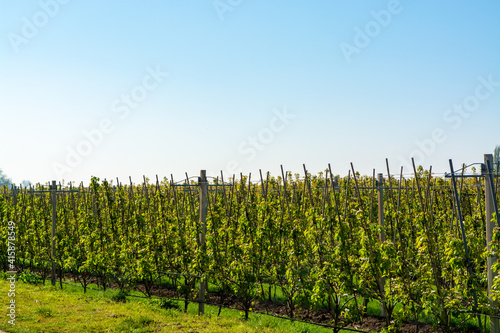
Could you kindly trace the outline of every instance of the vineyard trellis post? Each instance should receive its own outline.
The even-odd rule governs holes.
[[[379,237],[382,244],[385,240],[384,223],[383,192],[383,174],[379,172],[378,177],[377,185],[378,189],[378,218],[381,229]],[[379,280],[381,293],[384,293],[385,287],[385,277],[381,276],[380,281]],[[381,316],[386,318],[386,314],[384,300],[382,300],[381,305]]]
[[[13,192],[13,203],[15,207],[17,204],[17,189],[15,185],[12,186]]]
[[[475,277],[475,271],[474,264],[471,262],[469,254],[467,239],[464,220],[462,216],[460,200],[459,193],[457,189],[456,178],[457,177],[464,177],[463,173],[464,169],[462,169],[462,175],[458,176],[455,176],[455,173],[452,161],[450,158],[449,163],[451,172],[450,177],[451,175],[452,187],[452,191],[456,206],[457,220],[459,222],[462,238],[467,266],[468,277]],[[475,312],[477,312],[478,303],[477,298],[477,293],[475,287],[473,287],[472,292],[474,301],[473,310]],[[478,313],[477,316],[480,332],[482,332],[481,316]]]
[[[56,230],[57,212],[56,207],[57,209],[57,185],[55,179],[50,186],[52,206],[52,219],[51,242],[51,255],[52,273],[51,282],[53,286],[55,286],[56,280],[55,256],[55,240]]]
[[[206,175],[206,170],[201,170],[200,173],[199,181],[198,181],[200,189],[199,190],[200,199],[199,206],[199,220],[201,231],[199,236],[199,240],[200,246],[203,256],[205,255],[205,247],[206,223],[206,219],[208,207],[208,187]],[[205,281],[202,273],[199,282],[199,296],[198,294],[199,305],[198,314],[200,315],[204,314],[205,290]]]
[[[484,154],[484,164],[482,167],[482,172],[485,182],[485,203],[486,225],[486,232],[487,248],[489,252],[491,249],[490,243],[492,240],[492,236],[495,224],[492,220],[492,216],[495,211],[494,189],[492,187],[492,170],[487,166],[491,166],[493,161],[493,156],[490,154]],[[497,256],[495,255],[487,258],[487,268],[488,290],[488,297],[493,286],[493,282],[497,274],[493,271],[492,267],[497,260]],[[490,317],[490,333],[500,333],[499,318]],[[490,306],[495,310],[498,304],[490,298],[489,300]]]

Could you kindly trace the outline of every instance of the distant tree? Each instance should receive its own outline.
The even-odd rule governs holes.
[[[6,176],[0,168],[0,186],[2,186],[6,185],[11,186],[12,184],[12,183],[11,179]]]
[[[24,188],[28,188],[32,185],[31,181],[27,180],[24,180],[21,182],[21,186]]]
[[[494,163],[500,163],[500,145],[497,145],[494,150],[494,154],[493,159]],[[497,169],[496,165],[494,168]]]

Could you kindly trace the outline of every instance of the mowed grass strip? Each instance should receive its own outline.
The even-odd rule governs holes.
[[[5,310],[0,323],[0,328],[9,332],[153,332],[277,332],[273,329],[262,327],[256,328],[250,327],[244,322],[230,318],[215,318],[211,316],[205,316],[201,317],[173,309],[162,309],[145,300],[131,301],[124,303],[113,301],[102,292],[91,292],[87,294],[72,292],[68,286],[61,290],[48,285],[43,286],[27,284],[17,282],[16,287],[16,326],[9,325]],[[7,296],[8,284],[6,280],[0,280],[0,286],[2,291],[4,310],[7,306],[9,301]]]
[[[118,292],[111,290],[105,292],[89,290],[85,295],[81,288],[65,285],[63,290],[52,287],[49,282],[44,285],[34,285],[20,282],[16,282],[16,317],[15,326],[8,324],[7,309],[10,299],[8,295],[9,284],[5,279],[0,279],[1,304],[3,309],[0,319],[0,329],[13,333],[28,332],[201,332],[283,332],[292,333],[297,332],[324,333],[332,330],[307,324],[292,322],[262,315],[252,315],[248,321],[244,321],[240,312],[236,310],[223,309],[221,317],[217,318],[218,308],[213,306],[205,306],[205,316],[196,316],[197,304],[191,304],[187,313],[174,309],[164,309],[159,306],[158,301],[131,297],[127,297],[127,302],[116,302],[111,299]]]

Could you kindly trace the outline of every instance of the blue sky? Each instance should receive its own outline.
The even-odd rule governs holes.
[[[195,176],[204,168],[209,175],[251,173],[256,177],[259,169],[278,175],[280,165],[293,172],[302,172],[303,162],[313,174],[324,170],[330,162],[335,174],[346,175],[352,161],[360,173],[385,172],[385,158],[389,159],[393,174],[403,165],[407,174],[409,159],[413,155],[417,163],[438,172],[449,172],[448,159],[452,158],[455,164],[479,162],[500,142],[500,3],[495,1],[302,1],[292,0],[122,1],[66,0],[12,1],[0,0],[0,107],[2,126],[0,133],[0,167],[16,184],[25,179],[40,183],[52,180],[86,182],[94,175],[101,178],[140,181],[143,175],[182,179],[185,172]]]

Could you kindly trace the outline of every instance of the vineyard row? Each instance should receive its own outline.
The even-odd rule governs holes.
[[[254,302],[270,299],[271,286],[278,287],[283,296],[289,318],[293,318],[304,309],[329,312],[333,326],[344,327],[366,316],[366,305],[358,299],[379,299],[387,325],[398,326],[404,321],[418,320],[422,315],[431,316],[446,331],[452,329],[454,318],[474,318],[473,312],[493,315],[489,325],[496,325],[500,311],[496,302],[500,291],[500,282],[494,278],[497,270],[496,257],[500,242],[495,213],[498,209],[498,180],[486,161],[480,174],[463,177],[465,170],[453,173],[451,177],[434,177],[431,170],[415,169],[413,178],[372,176],[359,176],[354,169],[345,177],[335,177],[330,169],[315,176],[305,171],[303,179],[282,171],[281,177],[260,176],[260,182],[252,183],[250,177],[242,175],[228,183],[221,177],[213,178],[210,185],[203,171],[198,182],[189,181],[179,184],[166,180],[136,185],[113,185],[108,181],[92,177],[89,187],[61,188],[56,186],[18,189],[3,189],[0,193],[0,263],[4,270],[8,269],[7,245],[8,221],[15,221],[17,240],[17,257],[28,260],[34,265],[50,262],[74,274],[74,278],[85,287],[89,282],[88,275],[97,276],[101,285],[117,284],[123,290],[139,284],[148,296],[151,288],[167,272],[180,295],[187,299],[197,296],[202,312],[208,282],[224,295],[235,295],[241,303],[247,316]]]

